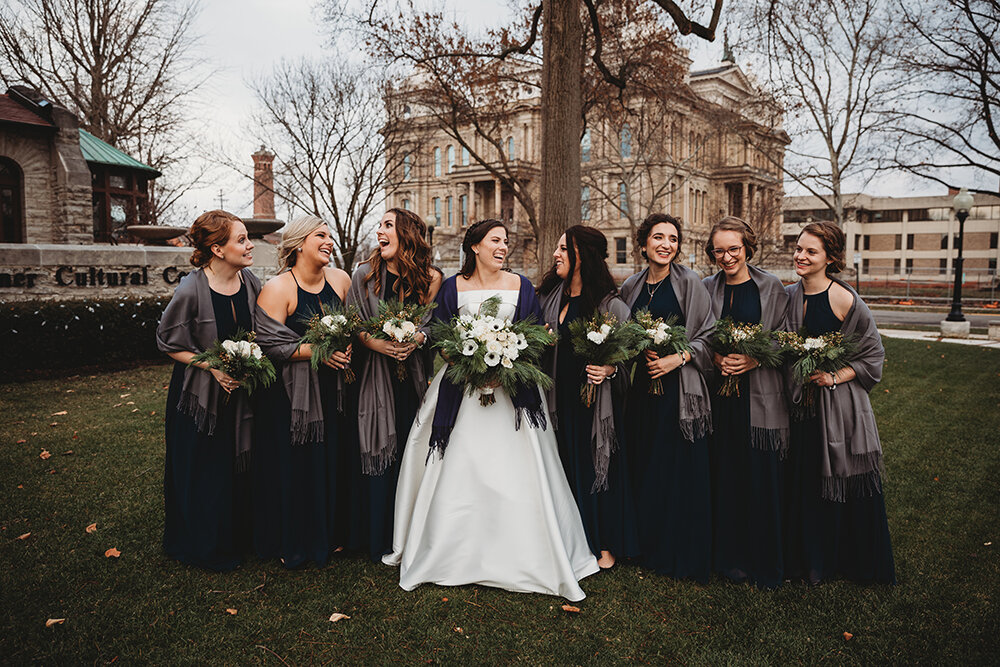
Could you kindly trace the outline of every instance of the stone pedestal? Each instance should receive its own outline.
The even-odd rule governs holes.
[[[988,338],[991,340],[996,340],[1000,341],[1000,320],[993,320],[988,322]]]
[[[941,336],[951,338],[968,338],[970,331],[970,321],[955,322],[946,320],[942,320],[940,323]]]

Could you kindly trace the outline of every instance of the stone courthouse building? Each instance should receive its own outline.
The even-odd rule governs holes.
[[[683,262],[708,270],[701,247],[713,222],[726,215],[737,215],[753,223],[774,248],[780,245],[781,166],[788,137],[778,124],[756,119],[750,109],[765,96],[736,64],[726,61],[711,70],[690,71],[691,61],[684,56],[682,81],[671,99],[635,101],[630,107],[641,108],[630,117],[589,119],[581,141],[581,222],[599,227],[609,238],[609,265],[618,279],[631,274],[639,264],[632,241],[636,227],[650,212],[665,211],[679,218],[684,226]],[[390,147],[388,154],[406,153],[386,191],[388,205],[416,211],[432,228],[436,263],[451,270],[460,266],[460,243],[468,223],[485,218],[503,218],[511,231],[510,265],[534,274],[531,228],[525,210],[509,187],[456,140],[420,100],[421,75],[415,73],[389,100],[406,131],[391,135],[391,140],[413,149]],[[538,69],[521,63],[524,84],[509,102],[497,136],[484,137],[469,125],[458,127],[458,135],[480,156],[496,156],[493,167],[515,171],[536,203],[541,163],[541,106]]]

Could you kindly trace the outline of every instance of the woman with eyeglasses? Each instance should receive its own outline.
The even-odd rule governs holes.
[[[641,565],[669,576],[707,582],[711,567],[711,522],[708,449],[707,438],[712,428],[710,397],[701,371],[712,363],[706,338],[712,321],[709,296],[696,273],[676,262],[683,237],[680,222],[667,214],[650,214],[637,229],[635,245],[649,265],[626,280],[620,294],[633,313],[645,308],[658,318],[674,317],[687,329],[692,351],[661,357],[649,350],[639,360],[628,399],[628,441],[631,446]],[[650,394],[650,380],[662,379],[663,395]]]
[[[747,581],[765,589],[779,587],[783,580],[781,510],[781,462],[788,449],[788,416],[781,370],[761,367],[758,360],[744,355],[713,353],[714,372],[710,376],[714,433],[709,446],[712,481],[713,570],[735,582]],[[747,222],[735,217],[725,217],[712,227],[704,251],[720,271],[703,281],[711,297],[712,319],[731,318],[735,323],[760,324],[767,330],[784,330],[788,297],[779,278],[747,263],[758,249],[755,231]],[[721,396],[715,388],[727,377],[738,376],[738,390],[731,396]]]
[[[793,262],[801,281],[785,288],[789,296],[787,321],[791,331],[805,329],[810,337],[838,331],[852,339],[855,350],[847,366],[832,373],[816,371],[809,380],[817,387],[811,408],[802,403],[802,386],[791,384],[793,400],[789,455],[786,468],[785,529],[785,576],[814,584],[840,577],[863,583],[895,583],[894,564],[883,494],[882,450],[868,394],[881,379],[885,352],[871,312],[857,293],[834,275],[844,268],[845,236],[839,227],[829,222],[808,223],[798,235]]]

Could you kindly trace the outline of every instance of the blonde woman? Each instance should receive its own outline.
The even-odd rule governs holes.
[[[335,245],[328,225],[317,216],[303,216],[288,224],[278,249],[280,273],[263,287],[257,302],[260,345],[280,369],[280,378],[258,404],[256,430],[260,446],[254,459],[254,548],[261,558],[280,558],[285,567],[292,568],[309,561],[323,566],[333,548],[346,544],[349,513],[347,507],[348,451],[340,429],[343,421],[337,411],[342,405],[343,384],[340,370],[350,363],[350,351],[335,353],[323,369],[312,371],[310,345],[297,343],[307,328],[306,321],[324,305],[341,307],[351,281],[345,271],[329,266]]]

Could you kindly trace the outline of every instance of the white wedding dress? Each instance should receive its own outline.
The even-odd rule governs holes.
[[[588,545],[579,512],[563,470],[551,424],[544,430],[533,428],[525,417],[516,431],[513,404],[504,389],[495,390],[495,404],[483,407],[475,396],[464,396],[444,456],[428,455],[430,435],[444,369],[440,370],[429,387],[410,433],[401,464],[395,504],[393,552],[382,559],[385,564],[400,566],[400,587],[409,591],[424,583],[447,585],[481,584],[518,592],[536,592],[558,595],[573,601],[585,598],[579,580],[598,571],[597,562]],[[458,293],[459,314],[477,314],[483,300],[497,293],[503,300],[498,316],[513,317],[518,296],[518,290],[477,290]]]

